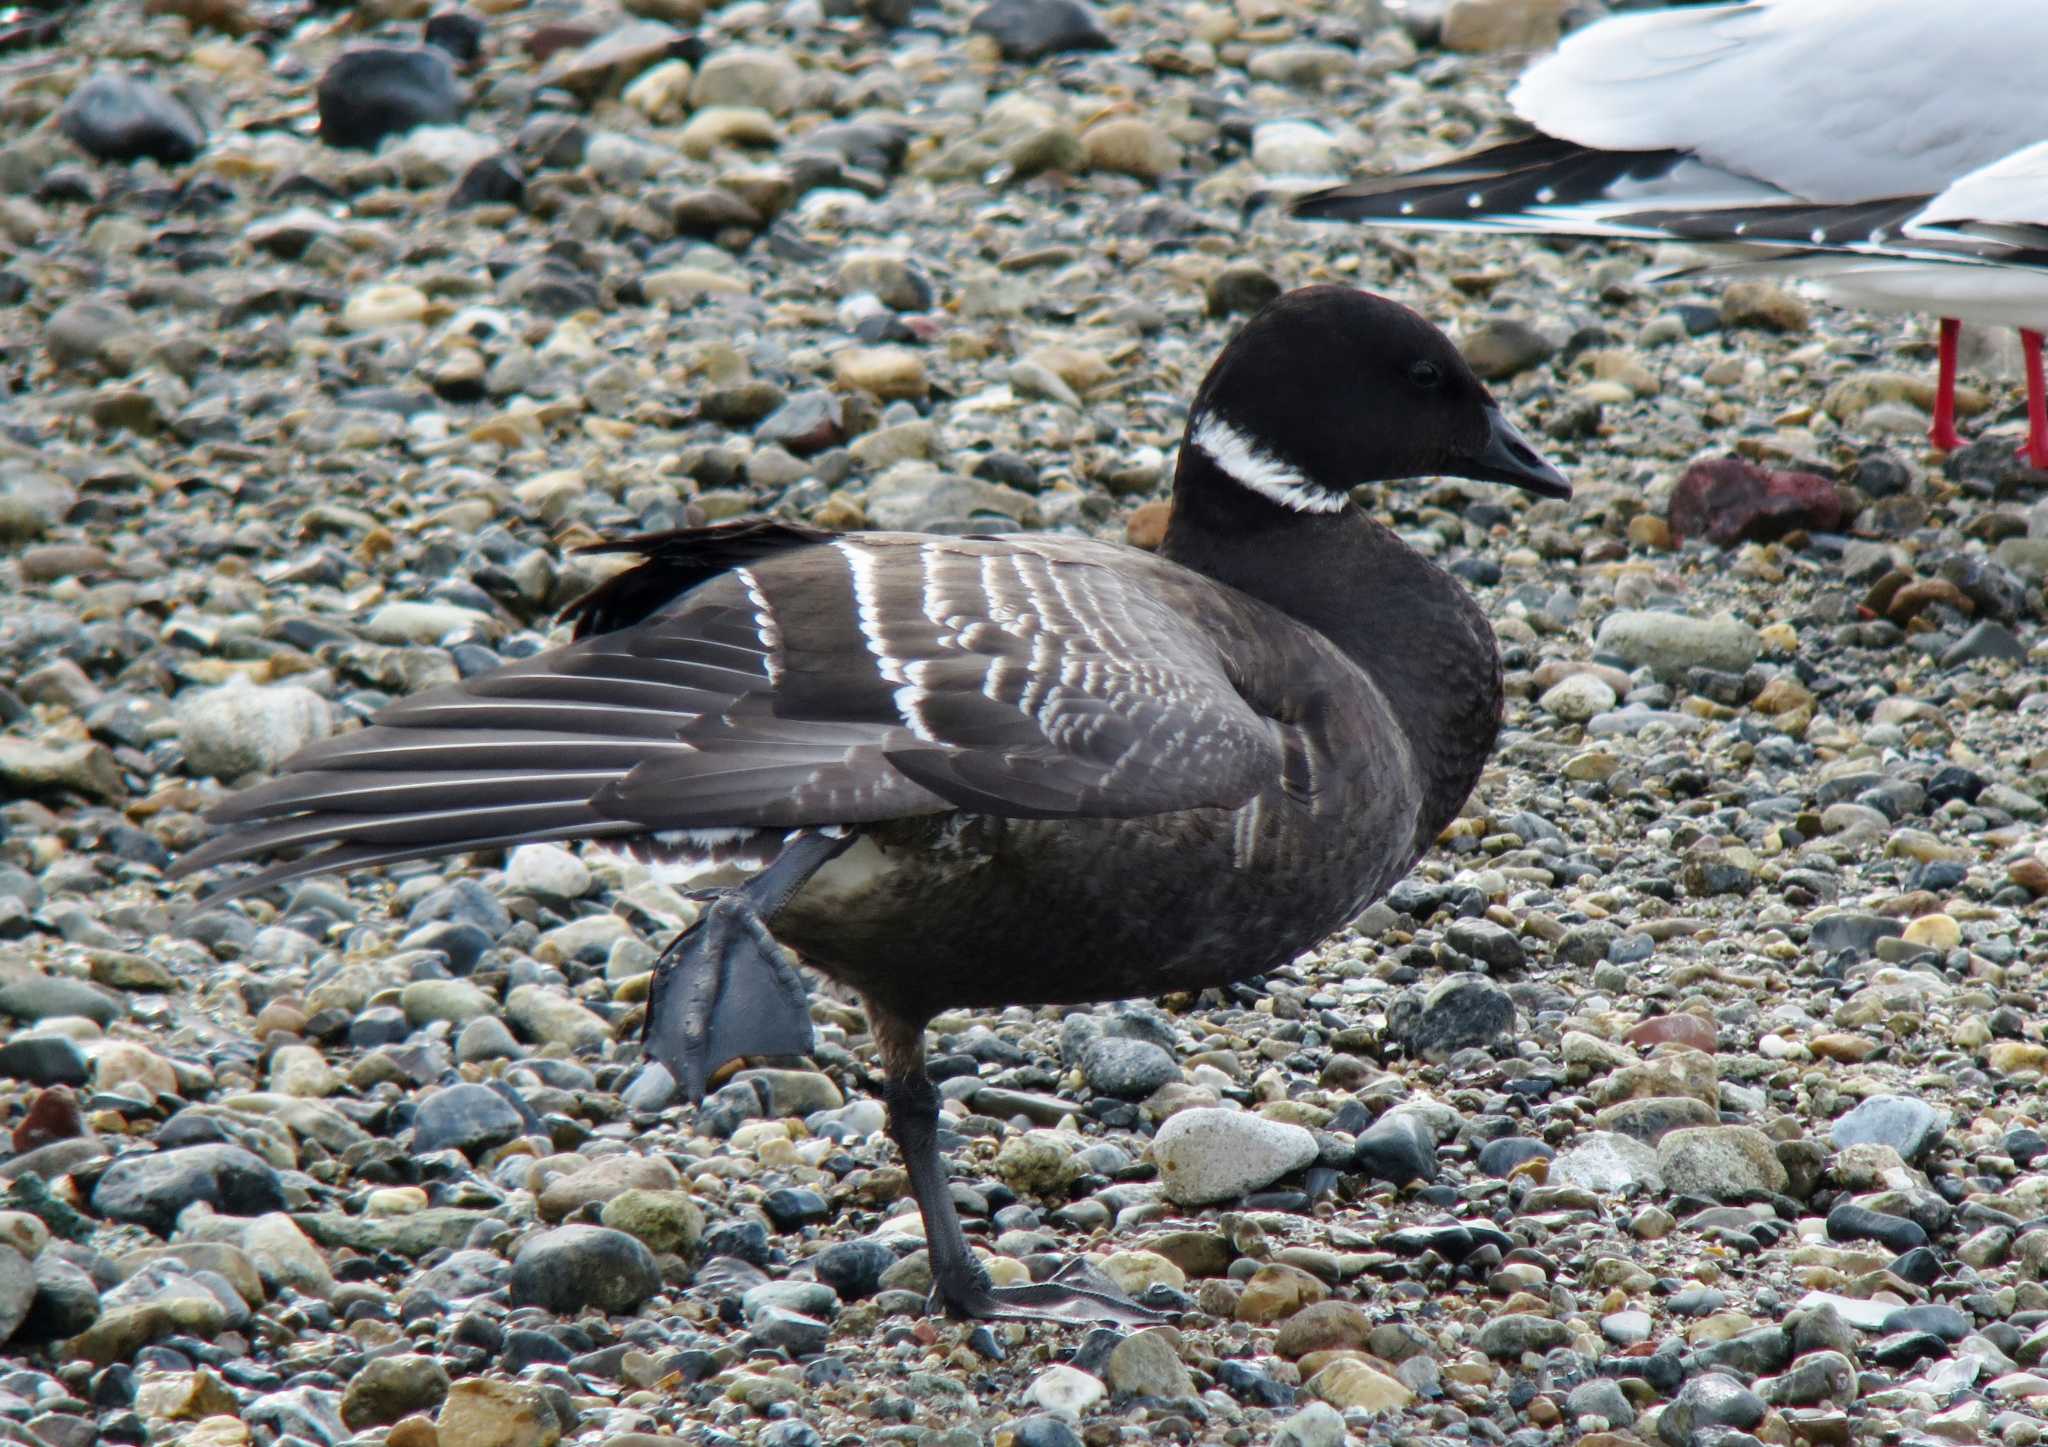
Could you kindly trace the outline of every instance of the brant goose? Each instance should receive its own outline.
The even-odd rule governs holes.
[[[1870,216],[1893,223],[1963,175],[2048,137],[2048,93],[2033,72],[2034,58],[2048,42],[2048,7],[2031,0],[1975,0],[1942,6],[1922,0],[1762,0],[1758,3],[1689,6],[1611,16],[1578,32],[1526,71],[1508,96],[1515,115],[1535,133],[1425,169],[1365,180],[1299,197],[1290,206],[1296,216],[1407,227],[1772,246],[1757,230],[1756,208],[1870,206]],[[1953,400],[1958,316],[1975,314],[1941,309],[1942,322],[1934,446],[1954,449]],[[1823,290],[1845,303],[1871,298],[1847,285]],[[1681,230],[1666,223],[1680,214],[1690,219]]]
[[[1287,293],[1250,320],[1213,364],[1192,405],[1159,554],[1063,535],[841,534],[757,519],[610,544],[642,559],[573,606],[573,642],[390,706],[369,727],[313,745],[214,813],[229,830],[179,863],[178,872],[310,846],[233,887],[237,893],[306,874],[548,839],[592,839],[648,860],[736,863],[758,872],[714,896],[661,962],[648,1002],[644,1044],[694,1098],[735,1057],[803,1053],[812,1043],[805,987],[775,942],[863,997],[884,1068],[887,1118],[924,1221],[937,1297],[962,1317],[1140,1323],[1157,1314],[1073,1278],[993,1289],[969,1253],[938,1148],[939,1097],[924,1068],[924,1025],[948,1007],[1080,1003],[1218,986],[1266,972],[1316,944],[1402,877],[1466,801],[1495,742],[1503,704],[1499,661],[1487,618],[1459,585],[1348,499],[1357,483],[1447,473],[1567,498],[1570,486],[1511,425],[1441,332],[1399,304],[1327,285]]]

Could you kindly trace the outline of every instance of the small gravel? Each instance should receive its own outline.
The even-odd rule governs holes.
[[[10,1440],[226,1447],[912,1444],[1555,1442],[2039,1442],[2048,1398],[2048,1069],[2035,964],[2048,950],[2048,482],[2013,458],[2023,377],[2015,341],[1965,330],[1962,452],[1925,451],[1933,337],[1926,323],[1820,309],[1780,285],[1645,280],[1670,257],[1565,242],[1371,233],[1288,221],[1277,199],[1336,177],[1436,160],[1482,138],[1519,63],[1579,10],[1548,1],[1151,7],[1036,0],[357,7],[156,0],[22,13],[0,24],[10,121],[0,136],[0,874],[0,1416]],[[306,880],[217,909],[162,877],[230,787],[403,696],[546,647],[558,609],[618,565],[580,544],[760,511],[834,528],[1049,529],[1156,544],[1190,390],[1237,320],[1285,288],[1330,279],[1385,290],[1437,319],[1576,486],[1568,503],[1449,480],[1366,489],[1361,500],[1470,587],[1500,638],[1508,696],[1501,745],[1470,805],[1395,889],[1314,953],[1231,991],[1080,1009],[949,1012],[930,1032],[957,1206],[993,1280],[1020,1284],[1074,1263],[1176,1318],[1144,1331],[964,1326],[928,1314],[929,1261],[877,1095],[876,1045],[850,1002],[821,992],[813,1057],[735,1073],[697,1110],[635,1043],[651,968],[699,904],[652,872],[567,842]]]

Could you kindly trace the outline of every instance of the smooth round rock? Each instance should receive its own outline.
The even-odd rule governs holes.
[[[206,145],[205,131],[190,109],[162,88],[120,70],[106,69],[97,72],[71,94],[58,115],[60,132],[95,159],[124,163],[147,158],[170,166],[193,159]]]
[[[451,124],[460,117],[465,97],[449,54],[438,47],[377,45],[352,48],[338,57],[321,77],[316,92],[322,142],[333,147],[372,150],[388,136],[402,134],[418,126]]]
[[[653,1255],[641,1242],[624,1232],[596,1226],[574,1225],[543,1231],[525,1241],[514,1261],[510,1287],[515,1306],[538,1306],[569,1316],[592,1306],[609,1313],[630,1313],[661,1288],[661,1277]]]

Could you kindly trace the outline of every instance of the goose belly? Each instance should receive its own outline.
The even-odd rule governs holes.
[[[1240,811],[1204,810],[1129,820],[1022,821],[961,814],[875,826],[814,876],[773,921],[775,934],[819,970],[912,1017],[955,1006],[1078,1003],[1213,987],[1271,970],[1316,944],[1390,886],[1412,861],[1379,847],[1392,820],[1271,817],[1288,806],[1263,800]]]

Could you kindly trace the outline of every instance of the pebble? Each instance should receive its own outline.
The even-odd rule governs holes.
[[[435,1447],[549,1447],[560,1439],[559,1417],[539,1387],[476,1377],[453,1382],[435,1418]]]
[[[420,1153],[454,1149],[474,1158],[519,1136],[524,1128],[524,1120],[517,1108],[489,1086],[459,1082],[439,1089],[421,1100],[413,1122],[413,1149]]]
[[[1064,1365],[1053,1365],[1035,1377],[1024,1395],[1032,1404],[1048,1412],[1077,1420],[1105,1396],[1107,1390],[1103,1381],[1092,1375]]]
[[[598,1226],[570,1225],[539,1232],[521,1245],[515,1258],[510,1283],[512,1303],[572,1315],[589,1307],[612,1313],[631,1313],[661,1287],[660,1273],[652,1253],[640,1241],[622,1231]]]
[[[1691,1378],[1658,1419],[1658,1436],[1671,1447],[1684,1447],[1711,1434],[1715,1428],[1747,1432],[1761,1423],[1770,1407],[1762,1398],[1731,1377],[1708,1373]]]
[[[1719,1199],[1740,1200],[1783,1191],[1789,1180],[1768,1137],[1749,1126],[1703,1126],[1670,1131],[1657,1142],[1658,1167],[1667,1189]]]
[[[2037,752],[2047,512],[2004,424],[1944,462],[1921,455],[1929,377],[1897,346],[1915,324],[1736,292],[1712,276],[1645,284],[1625,258],[1477,236],[1323,237],[1245,198],[1452,150],[1445,117],[1476,134],[1503,116],[1504,71],[1442,50],[1550,33],[1566,7],[1510,0],[1295,16],[1279,8],[976,3],[939,16],[886,0],[717,7],[639,0],[613,15],[383,5],[361,35],[268,28],[239,0],[167,0],[153,16],[79,6],[35,50],[18,133],[0,148],[0,341],[24,366],[0,457],[0,1075],[15,1151],[0,1173],[0,1302],[12,1430],[42,1442],[494,1444],[894,1438],[1072,1447],[1140,1430],[1178,1440],[1705,1439],[2030,1441],[2048,1234],[2031,1230],[2048,1064],[2025,967],[2048,944]],[[927,1314],[928,1265],[877,1094],[874,1037],[845,1000],[818,999],[811,1061],[747,1061],[699,1111],[635,1039],[654,953],[695,915],[684,889],[574,842],[333,873],[195,912],[211,880],[164,882],[226,786],[405,697],[559,638],[556,610],[620,562],[581,543],[762,511],[815,526],[1067,531],[1160,546],[1187,390],[1237,318],[1322,273],[1385,286],[1382,261],[1442,282],[1428,301],[1514,416],[1572,471],[1568,504],[1447,480],[1370,488],[1373,511],[1469,582],[1503,649],[1507,729],[1472,805],[1357,928],[1246,986],[1143,1008],[951,1011],[930,1034],[956,1198],[995,1279],[1021,1283],[1078,1258],[1178,1319],[1110,1366],[1128,1331],[955,1330]],[[97,75],[153,89],[178,158],[93,159],[65,127]],[[513,1304],[515,1266],[564,1231],[615,1233],[542,1304]],[[2018,417],[2018,374],[1968,353],[1965,415]],[[1734,445],[1740,506],[1686,521]],[[399,55],[377,87],[320,86],[367,49]],[[1187,1151],[1203,1111],[1229,1118],[1222,1147]],[[1702,1379],[1752,1394],[1724,1424]],[[244,1152],[252,1167],[196,1170],[191,1152]]]
[[[1869,1098],[1836,1120],[1829,1136],[1837,1150],[1860,1144],[1881,1144],[1895,1149],[1903,1160],[1914,1161],[1936,1145],[1951,1123],[1948,1114],[1915,1097],[1879,1096]]]
[[[1263,173],[1276,176],[1323,176],[1335,173],[1347,162],[1346,148],[1340,140],[1322,127],[1300,121],[1276,121],[1258,125],[1252,132],[1252,163]],[[1274,52],[1269,51],[1258,57],[1253,64],[1275,59]]]
[[[1449,50],[1476,53],[1507,51],[1539,52],[1557,43],[1565,7],[1560,0],[1450,0],[1440,11],[1440,32],[1443,45]]]
[[[1553,357],[1558,349],[1556,342],[1546,333],[1523,319],[1502,317],[1487,319],[1461,332],[1457,340],[1461,353],[1477,375],[1486,381],[1501,381],[1542,365]]]
[[[1232,1199],[1261,1188],[1312,1162],[1319,1152],[1314,1136],[1306,1129],[1242,1112],[1211,1108],[1195,1108],[1176,1113],[1157,1131],[1151,1148],[1166,1196],[1175,1202],[1191,1206]]]
[[[1089,128],[1080,138],[1085,162],[1092,170],[1116,173],[1147,181],[1157,181],[1180,167],[1183,148],[1163,128],[1138,116],[1110,118]]]
[[[1149,1041],[1109,1037],[1093,1043],[1082,1057],[1082,1068],[1089,1086],[1101,1094],[1129,1099],[1139,1099],[1148,1096],[1167,1083],[1181,1078],[1180,1066],[1169,1052]]]
[[[273,771],[299,749],[333,732],[333,709],[325,698],[302,685],[280,684],[259,687],[239,675],[220,688],[195,691],[177,698],[177,718],[188,770],[194,774],[230,780]]]
[[[1463,1049],[1487,1048],[1511,1030],[1518,1015],[1512,998],[1497,985],[1475,976],[1455,976],[1435,986],[1416,1006],[1405,1033],[1407,1049],[1424,1060],[1443,1061]],[[1494,944],[1502,931],[1494,935],[1468,937]],[[1501,945],[1520,949],[1510,937]]]
[[[228,1214],[247,1215],[284,1209],[286,1202],[277,1171],[256,1155],[235,1145],[206,1144],[120,1158],[100,1177],[91,1197],[92,1210],[99,1216],[144,1227],[158,1235],[169,1236],[181,1212],[197,1203]]]
[[[189,107],[160,86],[119,69],[99,69],[73,91],[58,113],[58,126],[64,136],[96,160],[126,163],[146,158],[167,166],[184,163],[200,153],[207,143],[206,132]]]
[[[1028,62],[1059,53],[1104,49],[1112,45],[1093,7],[1078,0],[994,0],[977,11],[970,20],[970,30],[993,39],[1005,61]]]
[[[1730,617],[1702,618],[1657,611],[1624,611],[1611,614],[1599,625],[1597,646],[1622,658],[1631,666],[1646,666],[1662,677],[1682,677],[1689,669],[1701,667],[1740,674],[1755,662],[1762,648],[1755,628]]]
[[[1132,1332],[1110,1350],[1103,1373],[1110,1391],[1120,1397],[1140,1397],[1172,1400],[1194,1395],[1193,1381],[1177,1350],[1178,1334],[1169,1328],[1154,1327]]]
[[[460,119],[464,104],[463,89],[448,53],[433,45],[365,45],[346,50],[323,72],[316,89],[321,138],[328,146],[373,151],[385,138],[406,133],[416,127],[454,124]]]
[[[1540,706],[1564,722],[1583,723],[1614,708],[1618,701],[1614,688],[1589,672],[1569,676],[1548,688],[1538,700]]]
[[[1680,478],[1668,505],[1668,520],[1675,539],[1704,538],[1724,548],[1745,540],[1769,540],[1798,529],[1837,531],[1845,520],[1844,500],[1833,482],[1814,473],[1765,469],[1736,456],[1693,463]]]

